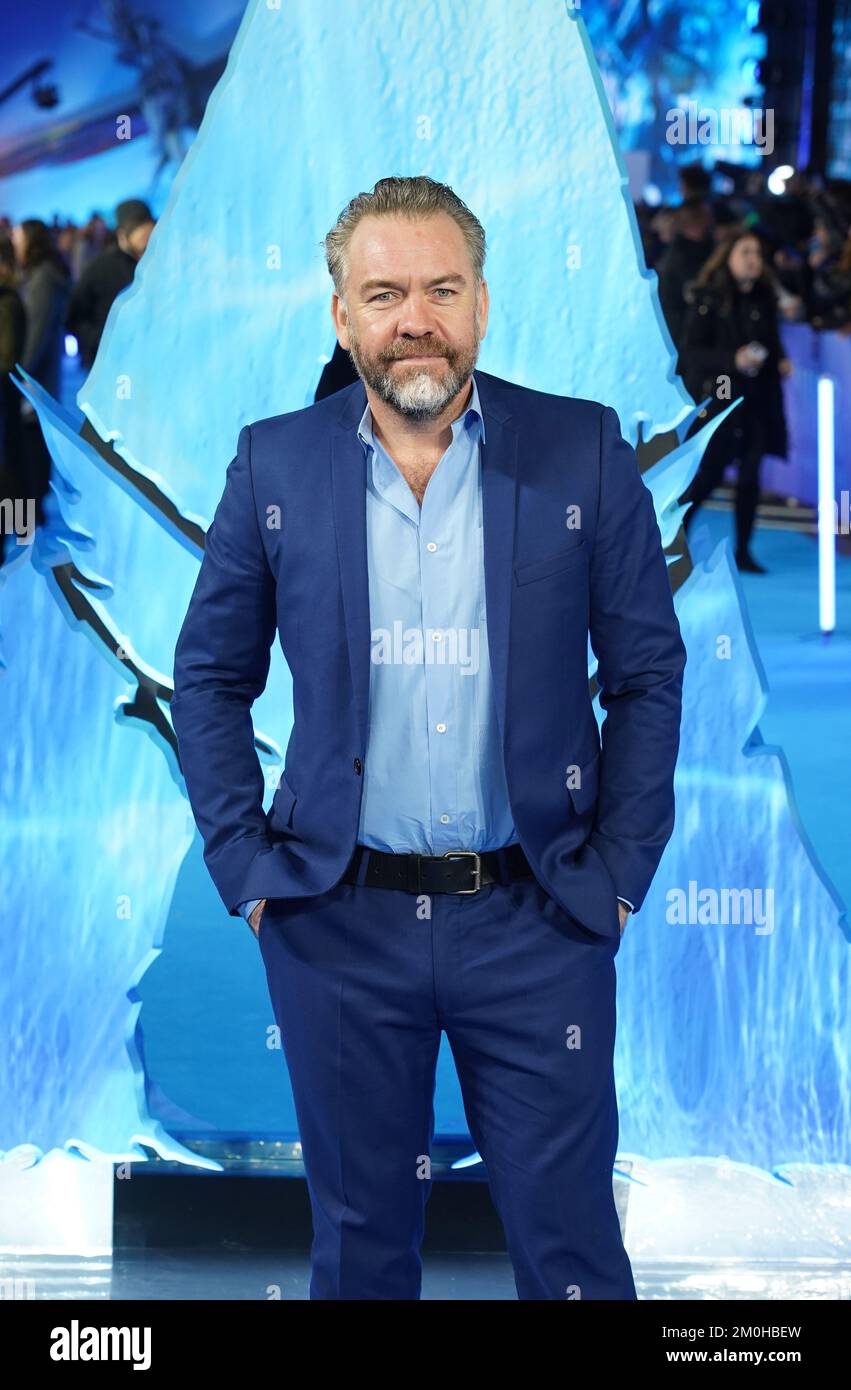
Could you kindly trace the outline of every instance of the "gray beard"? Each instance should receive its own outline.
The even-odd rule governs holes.
[[[368,382],[379,398],[409,420],[424,422],[439,417],[469,379],[472,367],[466,354],[460,365],[448,365],[438,381],[426,367],[421,370],[409,369],[406,380],[400,380],[403,374],[393,369],[379,369]]]
[[[350,353],[354,366],[362,380],[373,390],[380,399],[408,420],[422,422],[438,418],[469,379],[478,359],[480,320],[477,312],[475,328],[477,340],[472,348],[457,352],[454,363],[448,361],[442,375],[438,378],[427,368],[409,368],[406,372],[397,371],[394,366],[363,361],[354,336],[350,333]]]

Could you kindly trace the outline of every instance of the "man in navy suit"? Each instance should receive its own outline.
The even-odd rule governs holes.
[[[639,911],[674,825],[673,775],[678,750],[684,654],[653,502],[614,410],[596,402],[544,394],[474,369],[489,310],[482,225],[449,187],[421,177],[385,179],[350,202],[325,240],[336,333],[359,373],[356,383],[306,408],[244,425],[206,541],[205,555],[177,644],[172,714],[189,798],[204,842],[205,862],[230,915],[245,915],[258,938],[294,1095],[314,1222],[311,1299],[419,1299],[421,1243],[430,1178],[435,1066],[442,1031],[454,1055],[468,1123],[504,1226],[520,1299],[635,1299],[635,1288],[612,1193],[618,1122],[613,1066],[617,953],[628,911]],[[267,813],[249,710],[266,683],[276,630],[293,678],[294,724],[280,781]],[[600,737],[588,685],[589,636],[605,715]]]

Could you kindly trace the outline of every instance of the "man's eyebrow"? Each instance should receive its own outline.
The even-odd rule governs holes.
[[[363,282],[360,287],[360,294],[364,293],[371,289],[377,288],[386,289],[384,288],[405,289],[403,285],[388,278],[372,278]],[[426,284],[425,288],[431,288],[439,285],[455,283],[460,284],[466,284],[465,276],[457,272],[435,277]]]

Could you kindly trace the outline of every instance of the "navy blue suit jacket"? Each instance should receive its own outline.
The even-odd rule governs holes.
[[[585,927],[604,936],[619,934],[618,893],[640,909],[674,825],[673,773],[678,752],[684,651],[652,499],[614,410],[596,402],[540,393],[476,370],[487,439],[482,451],[483,527],[488,636],[507,783],[517,834],[542,886]],[[370,634],[366,533],[366,463],[355,429],[367,402],[362,381],[308,407],[243,426],[207,538],[205,553],[176,647],[171,712],[190,804],[203,839],[205,863],[231,916],[245,899],[319,895],[339,882],[355,847],[367,744]],[[262,811],[264,781],[254,745],[251,705],[265,687],[276,630],[293,679],[294,724],[279,785],[268,813]],[[586,649],[590,632],[603,708],[602,747],[589,690]],[[579,506],[580,527],[568,529],[568,509]],[[266,524],[280,508],[280,526]]]

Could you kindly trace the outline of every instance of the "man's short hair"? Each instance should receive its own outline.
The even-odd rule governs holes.
[[[326,262],[337,293],[343,300],[348,271],[348,246],[356,226],[366,216],[404,216],[416,222],[443,211],[455,220],[464,235],[473,268],[476,293],[481,287],[486,250],[484,229],[476,217],[450,187],[424,176],[389,177],[379,180],[371,192],[361,192],[348,203],[323,241]]]

